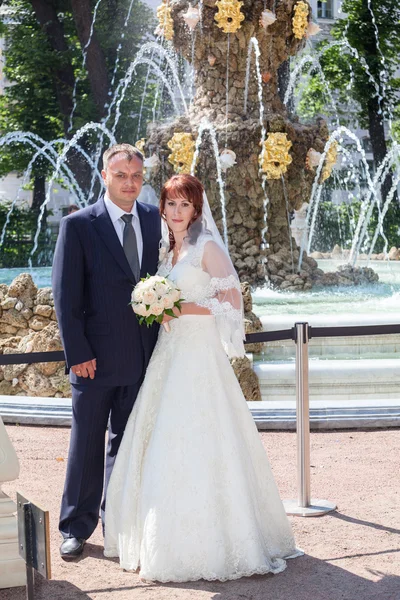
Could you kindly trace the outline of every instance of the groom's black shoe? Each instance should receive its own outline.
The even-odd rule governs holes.
[[[62,558],[67,560],[69,559],[73,559],[81,555],[86,541],[85,539],[81,538],[69,537],[71,538],[65,538],[62,543],[60,547],[60,553]]]

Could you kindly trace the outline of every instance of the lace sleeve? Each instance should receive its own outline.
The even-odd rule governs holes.
[[[202,300],[195,302],[200,306],[207,308],[215,317],[222,343],[229,358],[243,357],[245,353],[243,340],[245,336],[243,318],[243,303],[239,279],[229,258],[213,240],[205,242],[202,258],[202,267],[211,277],[209,284]]]

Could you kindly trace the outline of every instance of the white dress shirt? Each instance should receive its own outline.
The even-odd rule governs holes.
[[[121,217],[125,214],[129,214],[112,202],[106,193],[104,199],[105,205],[114,227],[121,245],[123,245],[123,234],[125,223]],[[138,255],[140,265],[142,264],[143,248],[143,239],[140,224],[140,220],[138,214],[136,200],[130,212],[133,216],[132,223],[136,236]]]

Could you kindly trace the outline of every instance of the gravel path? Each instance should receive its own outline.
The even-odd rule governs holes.
[[[7,430],[21,461],[21,474],[19,480],[4,485],[4,491],[14,498],[17,489],[50,510],[53,579],[48,582],[37,576],[35,600],[188,600],[400,600],[400,430],[393,430],[315,432],[311,434],[311,487],[313,497],[337,501],[338,511],[327,516],[316,518],[291,518],[297,543],[306,552],[305,556],[288,562],[287,571],[275,576],[256,576],[233,582],[203,582],[161,585],[142,583],[137,575],[121,571],[117,562],[103,558],[100,526],[85,547],[84,555],[76,562],[64,563],[57,554],[60,540],[57,528],[58,513],[64,477],[70,429],[39,427],[8,426]],[[268,454],[282,498],[296,497],[295,434],[291,432],[267,432],[260,434]],[[0,600],[25,600],[25,588],[0,590]]]

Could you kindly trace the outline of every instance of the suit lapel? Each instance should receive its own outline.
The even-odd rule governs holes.
[[[92,216],[92,221],[93,225],[106,245],[108,249],[125,273],[135,284],[136,282],[126,257],[122,246],[119,240],[105,205],[103,197],[93,205]]]

